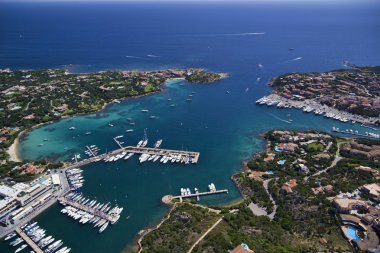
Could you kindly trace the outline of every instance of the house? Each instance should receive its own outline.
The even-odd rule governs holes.
[[[292,189],[293,187],[297,186],[297,181],[296,179],[292,179],[287,182],[285,183],[284,184],[281,188],[283,190],[287,192],[287,193],[291,193],[293,192]]]
[[[333,204],[337,209],[340,213],[349,213],[353,210],[359,210],[366,209],[367,207],[367,205],[365,201],[355,199],[343,198],[334,198],[333,203]]]
[[[371,184],[363,185],[361,188],[362,191],[368,193],[371,198],[375,200],[379,200],[380,198],[380,184],[375,183]]]
[[[249,249],[248,245],[244,243],[242,243],[242,244],[236,247],[232,250],[231,249],[230,253],[254,253],[254,251]]]

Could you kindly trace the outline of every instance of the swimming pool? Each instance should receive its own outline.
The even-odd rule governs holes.
[[[353,228],[354,227],[349,226],[346,231],[347,236],[350,238],[354,240],[358,240],[362,239],[357,235],[357,229]]]

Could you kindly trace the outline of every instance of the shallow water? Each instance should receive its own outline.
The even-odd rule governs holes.
[[[0,67],[25,68],[38,68],[55,67],[72,64],[71,70],[79,72],[106,69],[153,69],[173,67],[203,67],[213,71],[229,72],[231,77],[211,85],[190,84],[185,81],[171,82],[164,86],[161,93],[128,100],[109,106],[99,113],[66,119],[34,130],[23,137],[20,147],[21,156],[26,160],[41,159],[69,160],[75,153],[83,153],[85,145],[97,144],[103,152],[118,148],[111,138],[123,134],[125,144],[136,144],[147,130],[150,145],[162,138],[164,148],[198,151],[202,154],[197,165],[178,165],[149,163],[139,164],[137,158],[110,163],[101,162],[83,167],[85,180],[84,195],[104,201],[112,201],[124,207],[121,220],[100,235],[90,225],[82,225],[59,213],[59,206],[52,207],[36,219],[51,235],[61,239],[76,252],[119,252],[132,243],[138,231],[157,222],[168,209],[159,202],[163,195],[179,193],[181,187],[197,188],[204,191],[212,181],[218,188],[229,188],[229,194],[201,198],[201,203],[224,204],[237,200],[240,195],[229,178],[252,153],[261,150],[264,144],[258,135],[267,130],[280,128],[305,129],[314,128],[329,132],[332,126],[365,130],[350,123],[342,123],[294,110],[270,108],[256,105],[255,101],[270,91],[266,84],[274,76],[293,71],[322,71],[341,68],[343,60],[365,65],[380,64],[379,33],[376,24],[379,5],[371,2],[353,6],[293,5],[252,4],[243,6],[196,4],[149,5],[145,4],[57,4],[3,4],[3,18],[9,25],[0,29],[5,38],[0,41]],[[1,243],[0,252],[14,252],[11,248]],[[133,118],[137,125],[129,126],[127,118]],[[44,139],[48,139],[44,146],[36,147]],[[195,91],[192,102],[185,101]],[[266,34],[245,34],[263,31]],[[284,120],[292,119],[294,123],[288,124]],[[161,57],[148,57],[148,53]],[[153,114],[158,119],[148,119]],[[72,131],[67,129],[72,126],[77,128]],[[141,109],[150,109],[144,114]],[[288,51],[291,46],[297,50]],[[89,130],[93,134],[85,135]],[[133,132],[125,133],[132,128]]]

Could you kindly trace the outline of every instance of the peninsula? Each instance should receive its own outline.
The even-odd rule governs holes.
[[[279,108],[295,108],[302,109],[306,112],[313,112],[317,115],[322,115],[345,122],[349,121],[358,122],[365,124],[380,125],[380,67],[355,67],[352,69],[338,70],[322,73],[289,73],[272,79],[269,85],[274,88],[271,95],[259,99],[257,103],[270,106],[275,105]]]
[[[109,103],[118,102],[122,99],[144,95],[160,91],[164,83],[173,79],[182,79],[192,83],[212,83],[227,77],[226,73],[214,73],[192,68],[194,69],[174,69],[150,71],[104,71],[92,73],[70,73],[64,69],[30,70],[18,70],[4,69],[0,70],[0,178],[22,176],[19,180],[25,180],[25,176],[39,174],[49,167],[45,163],[41,169],[41,163],[32,165],[33,169],[28,166],[24,168],[15,155],[16,146],[11,144],[18,142],[18,137],[20,133],[37,125],[59,120],[64,117],[95,112],[100,110]]]
[[[141,252],[191,252],[195,253],[208,252],[246,252],[238,250],[242,247],[248,252],[352,252],[369,252],[379,246],[380,211],[379,207],[380,195],[380,166],[378,162],[380,155],[380,142],[376,140],[339,138],[329,134],[313,131],[274,130],[263,134],[266,142],[265,151],[256,154],[244,163],[243,169],[232,177],[243,197],[243,202],[231,206],[210,208],[204,205],[202,213],[199,205],[194,203],[195,199],[181,203],[173,200],[174,206],[167,218],[149,233],[145,233],[139,243]],[[187,238],[187,244],[183,244],[183,238]]]

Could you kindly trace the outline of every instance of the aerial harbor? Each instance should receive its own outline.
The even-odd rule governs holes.
[[[137,1],[0,0],[1,37],[0,44],[0,253],[69,253],[203,253],[354,252],[377,253],[380,249],[380,56],[378,27],[380,4],[373,0],[295,1],[286,0],[208,1]]]

